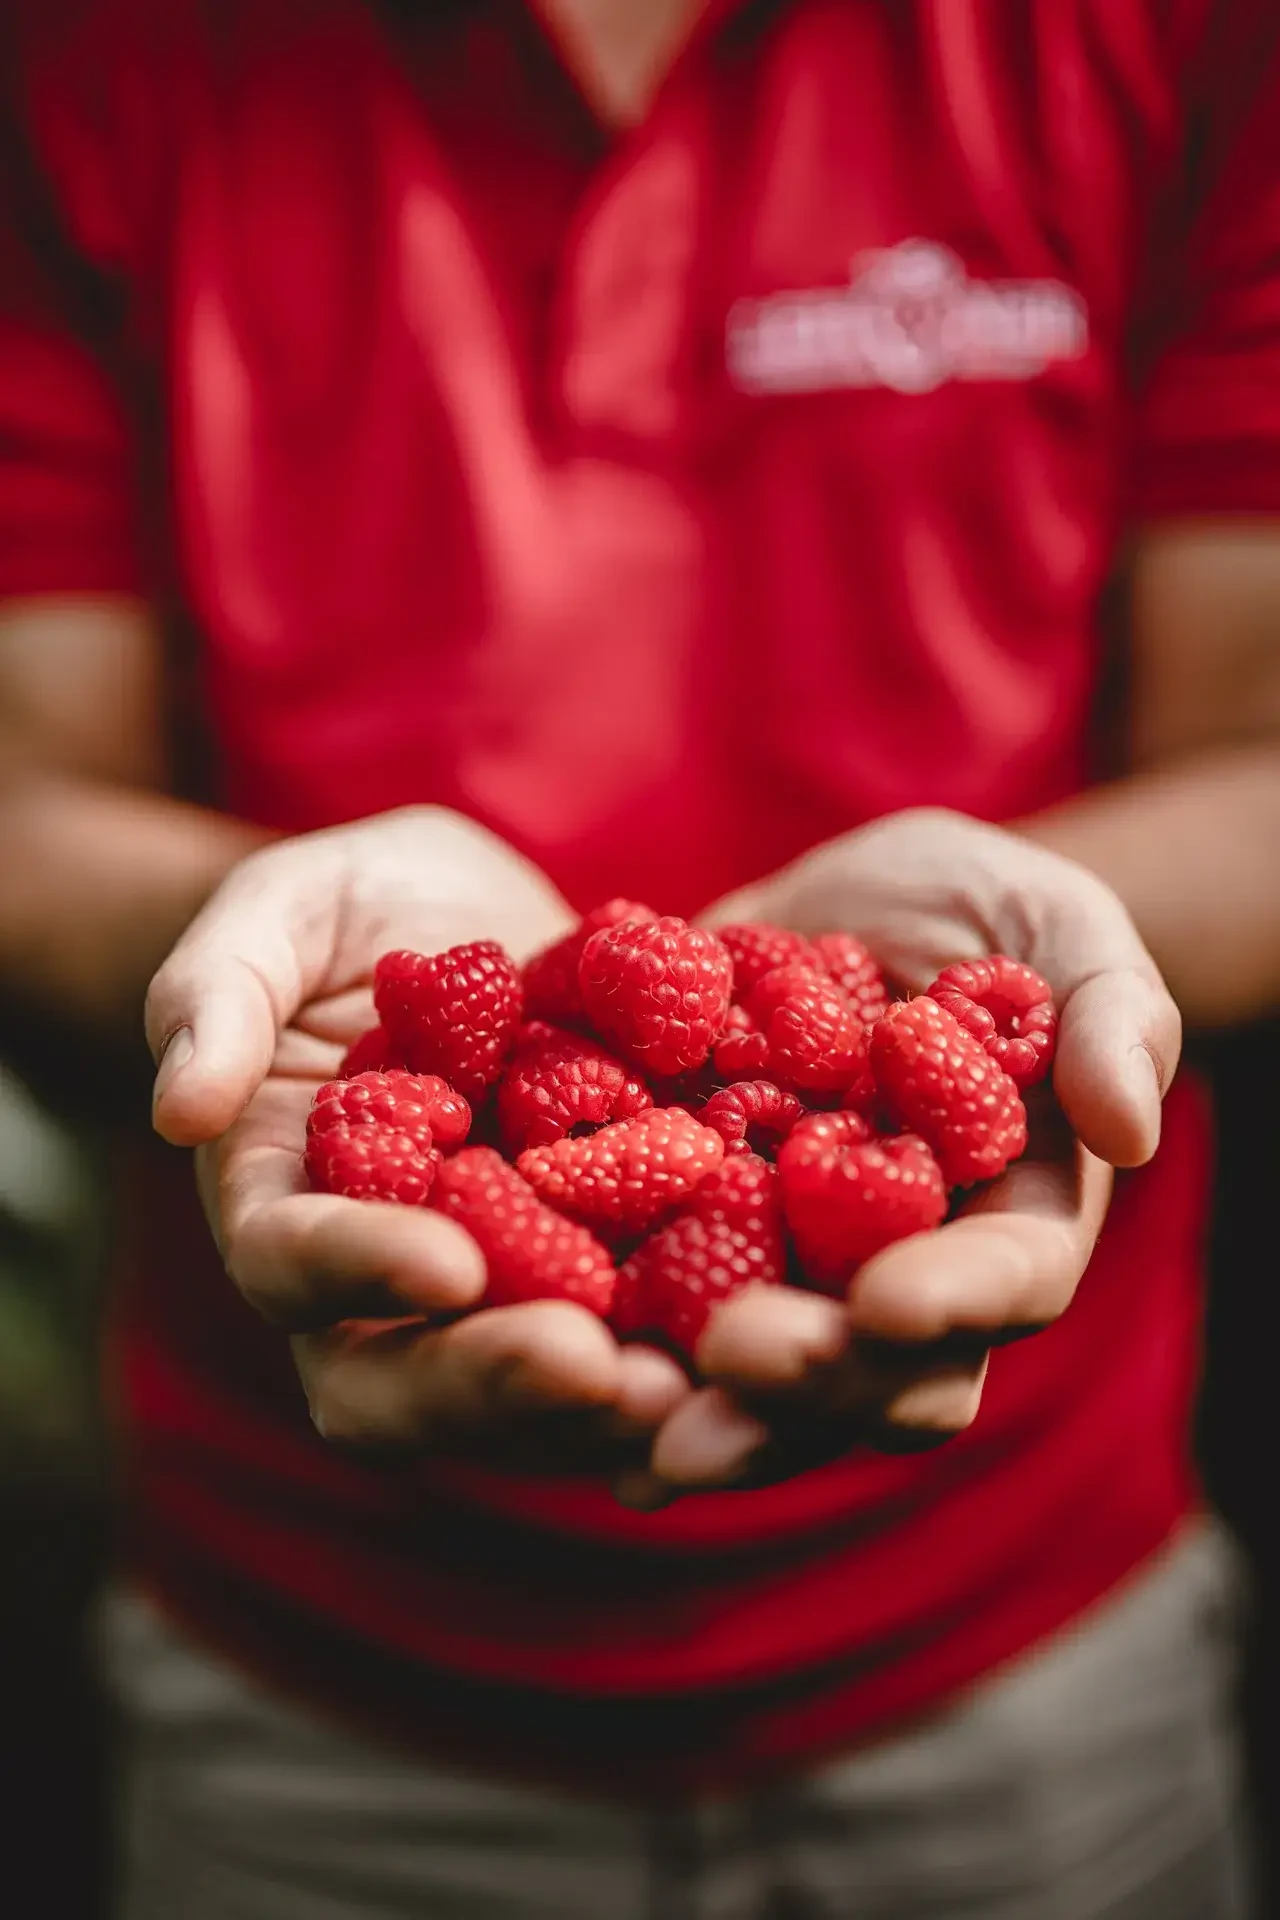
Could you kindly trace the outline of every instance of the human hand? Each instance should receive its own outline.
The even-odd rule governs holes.
[[[1115,1168],[1144,1164],[1159,1143],[1161,1099],[1177,1065],[1180,1016],[1118,898],[1089,871],[1012,834],[944,811],[900,813],[823,846],[780,873],[714,906],[711,921],[767,920],[811,933],[847,929],[867,942],[902,988],[919,992],[950,962],[1001,952],[1028,963],[1052,985],[1060,1018],[1053,1086],[1030,1097],[1031,1141],[1026,1156],[966,1201],[950,1224],[890,1246],[857,1271],[845,1303],[785,1289],[759,1289],[732,1300],[712,1318],[696,1356],[709,1385],[676,1406],[656,1439],[649,1470],[627,1481],[624,1496],[646,1506],[697,1488],[778,1478],[846,1450],[857,1440],[902,1449],[932,1444],[967,1427],[978,1412],[990,1349],[1054,1321],[1070,1304],[1104,1222]]]
[[[562,935],[574,922],[567,905],[539,872],[489,832],[444,809],[414,808],[276,844],[242,861],[199,914],[151,984],[146,1013],[147,1036],[158,1065],[153,1112],[158,1131],[173,1144],[195,1147],[200,1193],[221,1255],[241,1293],[268,1321],[288,1332],[316,1427],[335,1443],[370,1450],[455,1450],[511,1463],[611,1470],[689,1389],[675,1362],[645,1348],[621,1349],[601,1321],[569,1302],[547,1301],[470,1313],[484,1294],[485,1271],[478,1247],[456,1224],[432,1211],[308,1192],[301,1161],[307,1114],[316,1088],[333,1074],[347,1045],[374,1022],[370,980],[376,955],[395,946],[433,952],[471,939],[497,939],[518,959]]]

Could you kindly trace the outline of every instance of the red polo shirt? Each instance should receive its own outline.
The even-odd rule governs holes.
[[[637,132],[605,136],[542,31],[517,0],[386,6],[329,0],[26,0],[9,10],[18,113],[0,247],[0,592],[139,590],[169,606],[199,685],[221,800],[251,819],[297,831],[419,800],[456,806],[508,835],[582,904],[622,890],[683,911],[863,819],[926,801],[1004,819],[1064,799],[1090,780],[1103,653],[1096,609],[1124,512],[1280,511],[1280,197],[1276,192],[1273,0],[765,0],[714,9]],[[335,1457],[311,1433],[282,1341],[257,1323],[218,1271],[178,1160],[157,1160],[132,1196],[118,1344],[138,1565],[160,1594],[228,1648],[305,1691],[434,1744],[510,1756],[602,1785],[733,1777],[852,1741],[938,1703],[1092,1604],[1159,1544],[1187,1507],[1207,1149],[1193,1088],[1175,1090],[1157,1165],[1126,1180],[1077,1303],[1055,1329],[998,1356],[975,1429],[922,1460],[857,1454],[773,1492],[695,1498],[656,1518],[622,1512],[603,1489],[430,1465],[377,1474]]]

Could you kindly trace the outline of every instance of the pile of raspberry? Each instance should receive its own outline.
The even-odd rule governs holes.
[[[458,1221],[479,1243],[488,1267],[487,1307],[552,1297],[575,1301],[606,1319],[620,1337],[656,1340],[689,1361],[711,1309],[752,1284],[792,1284],[841,1295],[859,1266],[893,1241],[940,1226],[958,1194],[998,1175],[1027,1147],[1026,1091],[1050,1070],[1057,1024],[1049,987],[1031,968],[1001,956],[947,967],[923,996],[898,999],[872,953],[848,933],[809,938],[764,923],[702,929],[620,899],[589,913],[572,933],[519,968],[495,942],[476,942],[430,956],[396,950],[377,962],[374,991],[379,1025],[358,1041],[310,1111],[305,1164],[313,1188],[354,1198],[434,1208]]]

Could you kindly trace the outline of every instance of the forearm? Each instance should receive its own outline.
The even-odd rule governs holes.
[[[1191,1027],[1226,1026],[1270,1011],[1280,1003],[1280,751],[1268,744],[1203,754],[1176,765],[1145,771],[1018,823],[1016,831],[1091,868],[1120,895],[1161,968]]]
[[[0,785],[0,989],[31,1006],[112,1038],[139,1033],[143,1000],[149,979],[187,923],[230,868],[267,836],[239,822],[156,795],[67,776],[23,776]]]

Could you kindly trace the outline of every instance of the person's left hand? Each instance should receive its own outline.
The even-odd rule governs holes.
[[[970,1198],[948,1225],[892,1245],[856,1272],[846,1302],[784,1288],[751,1289],[712,1316],[696,1357],[708,1384],[676,1408],[656,1437],[649,1468],[620,1485],[619,1496],[637,1506],[658,1506],[686,1491],[773,1481],[835,1456],[861,1441],[897,1450],[933,1445],[968,1427],[978,1411],[991,1348],[1053,1322],[1069,1306],[1105,1220],[1114,1169],[1145,1164],[1159,1144],[1161,1101],[1176,1068],[1182,1031],[1177,1009],[1119,899],[1090,871],[1013,834],[940,810],[901,813],[830,843],[755,887],[720,902],[704,917],[716,923],[758,918],[806,932],[849,930],[867,942],[902,989],[920,992],[947,963],[1000,952],[1031,964],[1053,987],[1060,1018],[1053,1086],[1030,1096],[1031,1140],[1026,1156]]]

